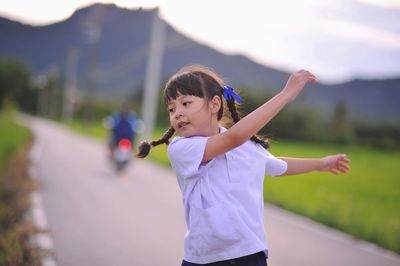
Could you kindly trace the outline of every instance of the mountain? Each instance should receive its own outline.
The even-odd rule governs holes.
[[[319,84],[315,86],[311,85],[310,88],[306,88],[304,92],[300,97],[304,102],[315,107],[327,110],[333,110],[334,106],[339,103],[344,103],[352,117],[360,120],[373,122],[382,121],[400,123],[400,78],[396,79],[374,80],[361,80],[357,79],[349,82],[333,85],[327,85]]]
[[[96,96],[122,98],[140,88],[144,80],[152,20],[155,10],[133,9],[120,8],[112,4],[95,4],[78,10],[70,17],[64,21],[46,26],[31,26],[0,17],[0,56],[15,56],[28,64],[36,75],[47,73],[56,67],[62,75],[66,75],[68,59],[73,50],[77,51],[77,87],[81,90],[88,90],[91,65],[97,68]],[[162,76],[164,80],[185,65],[195,63],[203,64],[212,68],[223,77],[226,82],[236,87],[242,87],[275,92],[284,86],[290,73],[259,64],[241,55],[228,55],[190,39],[167,24]],[[303,101],[314,106],[319,106],[328,110],[339,101],[346,103],[355,115],[372,119],[398,119],[400,115],[400,107],[397,103],[400,98],[400,78],[390,80],[357,80],[342,84],[332,85],[317,84],[307,89],[302,97]],[[93,41],[98,36],[98,42]]]

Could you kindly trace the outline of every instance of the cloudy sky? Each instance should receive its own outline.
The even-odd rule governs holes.
[[[77,8],[86,6],[94,2],[113,3],[121,7],[134,8],[159,6],[162,17],[179,31],[196,40],[226,53],[238,53],[243,54],[260,63],[291,72],[300,68],[309,69],[317,75],[321,81],[332,83],[340,82],[354,78],[381,78],[400,77],[400,0],[248,0],[242,1],[220,0],[167,0],[108,1],[70,0],[66,1],[42,0],[0,0],[0,15],[33,25],[44,25],[67,19]]]

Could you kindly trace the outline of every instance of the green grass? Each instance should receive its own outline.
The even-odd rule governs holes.
[[[27,177],[27,171],[29,163],[28,153],[32,138],[29,129],[19,125],[13,121],[14,115],[10,112],[0,114],[0,265],[39,265],[39,254],[37,248],[31,245],[29,240],[36,228],[23,218],[30,206],[29,199],[29,193],[34,189],[33,182]]]
[[[103,125],[101,121],[95,121],[88,123],[79,120],[75,120],[67,124],[67,126],[80,133],[83,133],[99,139],[104,139],[104,141],[107,137],[108,132],[106,128]]]
[[[400,252],[400,217],[399,213],[400,201],[400,180],[398,176],[400,169],[400,152],[390,152],[360,147],[341,147],[326,145],[314,145],[296,142],[280,141],[272,146],[271,152],[278,156],[307,157],[315,157],[344,152],[352,160],[350,173],[336,176],[328,173],[315,172],[301,175],[275,178],[266,178],[264,190],[266,201],[270,202],[292,211],[309,217],[320,222],[347,232],[358,237],[378,244],[389,249]]]
[[[400,253],[400,181],[398,177],[400,172],[400,151],[383,151],[366,147],[342,146],[324,144],[287,141],[279,140],[272,143],[271,152],[276,156],[299,157],[320,157],[337,153],[346,153],[352,161],[350,173],[336,176],[328,173],[315,172],[301,175],[265,179],[264,193],[266,201],[330,226],[336,228],[362,239],[370,241],[384,247]],[[151,150],[149,158],[166,166],[170,166],[167,156],[166,145],[161,145]],[[158,138],[163,133],[159,131],[154,134],[154,139]]]
[[[2,170],[9,157],[21,147],[28,140],[30,133],[28,129],[17,124],[13,120],[11,114],[0,113],[0,171]]]

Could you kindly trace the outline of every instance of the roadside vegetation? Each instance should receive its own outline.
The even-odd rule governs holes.
[[[31,243],[31,235],[35,233],[34,227],[26,218],[30,205],[29,193],[34,189],[33,183],[29,178],[27,171],[29,162],[28,154],[32,141],[32,137],[28,129],[17,124],[10,118],[8,114],[0,113],[0,212],[0,265],[39,265],[39,252]]]

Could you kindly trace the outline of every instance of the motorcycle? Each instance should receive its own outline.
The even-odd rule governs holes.
[[[121,139],[115,147],[114,147],[112,156],[112,160],[114,164],[115,168],[117,172],[122,172],[126,167],[129,163],[133,156],[133,144],[131,140],[127,139]]]

